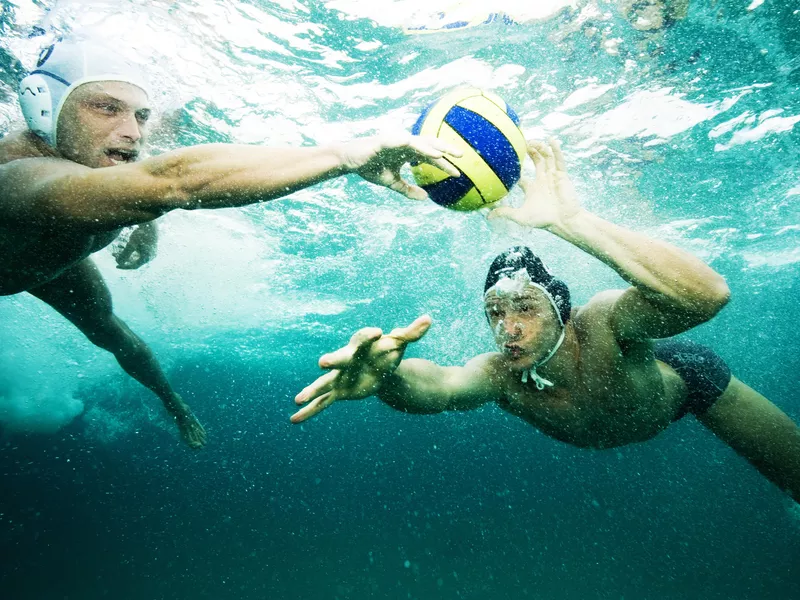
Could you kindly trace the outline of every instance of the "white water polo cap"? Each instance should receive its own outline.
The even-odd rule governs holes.
[[[58,117],[68,96],[82,84],[100,81],[117,81],[133,84],[150,96],[146,79],[138,67],[124,59],[116,50],[87,41],[56,43],[42,50],[35,69],[21,81],[19,92],[20,105],[29,129],[41,137],[52,147],[56,148]]]

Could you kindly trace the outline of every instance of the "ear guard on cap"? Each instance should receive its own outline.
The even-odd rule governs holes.
[[[53,131],[53,112],[51,91],[45,78],[39,74],[32,74],[27,76],[21,81],[19,91],[19,99],[22,111],[29,129],[49,142]]]

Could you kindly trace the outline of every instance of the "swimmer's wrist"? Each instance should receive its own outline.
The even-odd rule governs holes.
[[[348,147],[348,143],[340,143],[330,146],[330,148],[335,158],[335,161],[337,165],[334,171],[334,176],[345,175],[355,173],[359,166],[353,161],[351,156],[352,154]]]
[[[587,226],[592,226],[592,222],[597,216],[582,208],[571,215],[556,222],[550,224],[545,227],[547,231],[567,241],[572,241],[576,236],[580,236]]]

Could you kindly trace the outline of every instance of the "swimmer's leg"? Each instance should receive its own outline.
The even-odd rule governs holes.
[[[767,478],[789,494],[796,502],[800,503],[800,428],[782,411],[766,398],[734,377],[720,397],[706,411],[695,415],[698,420],[734,450],[746,459]]]
[[[190,447],[199,448],[205,444],[206,438],[205,430],[179,395],[173,391],[152,351],[123,321],[113,314],[111,295],[97,268],[90,259],[86,259],[63,273],[55,279],[28,291],[33,295],[50,305],[71,322],[94,344],[114,354],[118,362],[127,373],[158,396],[167,410],[175,419],[183,438]]]

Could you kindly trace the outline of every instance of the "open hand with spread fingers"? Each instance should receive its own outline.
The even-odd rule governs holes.
[[[299,393],[295,399],[296,404],[305,406],[291,417],[292,423],[300,423],[316,415],[336,401],[363,399],[376,394],[386,380],[399,365],[408,344],[417,341],[423,337],[431,325],[431,318],[426,315],[417,319],[407,327],[397,328],[385,336],[379,328],[364,328],[355,333],[348,344],[336,351],[322,356],[319,361],[319,367],[330,370]]]

